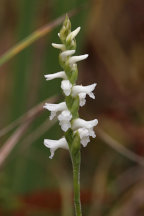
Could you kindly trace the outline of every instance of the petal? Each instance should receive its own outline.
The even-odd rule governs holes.
[[[59,71],[61,72],[56,72],[58,73],[44,75],[44,76],[46,79],[47,80],[52,80],[56,78],[60,78],[67,79],[67,77],[64,71]]]
[[[67,50],[63,52],[60,54],[60,55],[63,60],[67,59],[65,58],[67,57],[74,54],[75,52],[75,50]]]
[[[86,93],[80,93],[79,95],[80,105],[81,107],[85,105],[86,101],[85,97],[86,99]]]
[[[65,45],[64,44],[60,44],[52,43],[52,46],[55,48],[63,50],[65,49]]]
[[[63,80],[61,83],[61,87],[63,91],[66,96],[69,96],[71,92],[72,85],[69,80]]]
[[[88,142],[90,142],[89,135],[89,131],[85,128],[82,128],[78,129],[78,130],[80,137],[80,141],[84,148],[85,147],[86,147]]]
[[[52,111],[51,110],[50,120],[51,120],[56,116],[56,112]]]
[[[84,54],[86,55],[74,56],[70,57],[69,60],[69,64],[71,65],[79,61],[86,59],[88,56],[88,54]]]
[[[70,120],[72,119],[72,113],[71,115],[70,111],[66,110],[62,112],[58,117],[59,123],[62,129],[62,130],[66,132],[71,126]]]
[[[70,33],[69,34],[66,39],[66,41],[71,40],[72,40],[76,37],[79,32],[81,28],[79,27],[77,28],[73,31]]]

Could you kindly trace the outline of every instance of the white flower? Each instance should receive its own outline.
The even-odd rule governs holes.
[[[44,76],[46,79],[47,80],[51,80],[56,78],[60,78],[67,79],[67,77],[64,71],[59,71],[61,72],[56,72],[58,73],[44,75]]]
[[[75,97],[77,95],[79,95],[80,102],[80,106],[81,106],[85,105],[86,99],[85,101],[86,95],[87,93],[89,96],[90,97],[94,99],[95,99],[95,96],[92,91],[95,89],[96,85],[96,83],[93,84],[87,86],[77,85],[76,85],[72,87],[72,96]]]
[[[74,56],[70,57],[69,60],[69,64],[72,65],[77,62],[85,59],[88,57],[88,54],[84,54],[86,55]]]
[[[64,61],[66,60],[66,56],[67,57],[74,54],[75,52],[75,50],[65,50],[67,51],[63,51],[60,55],[63,61]]]
[[[57,112],[61,112],[62,111],[67,110],[67,107],[65,102],[60,102],[62,103],[56,104],[44,103],[46,104],[42,107],[49,110],[50,112],[51,110],[50,120],[51,120],[55,117]]]
[[[93,129],[98,123],[98,120],[96,119],[90,121],[86,121],[82,119],[78,118],[79,119],[75,119],[72,124],[72,129],[74,130],[78,130],[80,137],[80,141],[83,146],[86,147],[88,142],[90,142],[89,136],[90,138],[90,136],[94,138],[96,137],[96,135]]]
[[[94,127],[98,124],[98,120],[96,119],[89,121],[84,120],[80,118],[76,118],[78,119],[73,120],[72,125],[72,129],[75,130],[76,130],[80,128],[85,128],[89,130],[90,136],[93,136],[94,138],[93,127]]]
[[[59,123],[62,129],[62,130],[66,132],[71,126],[70,120],[72,119],[72,113],[71,115],[70,111],[66,110],[62,112],[58,117]]]
[[[64,44],[60,44],[52,43],[52,46],[55,48],[63,50],[65,49],[65,45]]]
[[[69,34],[66,39],[66,41],[71,40],[72,40],[76,37],[79,32],[81,28],[79,27],[77,28],[73,31],[70,33]]]
[[[52,159],[56,150],[59,148],[68,149],[68,144],[65,138],[60,138],[62,139],[56,140],[44,139],[44,145],[49,148],[50,148],[50,150],[51,154],[49,158]]]
[[[69,80],[63,80],[61,83],[61,87],[63,91],[66,96],[69,96],[71,92],[72,85]]]

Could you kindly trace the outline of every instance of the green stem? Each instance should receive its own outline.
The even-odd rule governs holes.
[[[81,162],[80,154],[80,150],[79,150],[76,156],[72,158],[73,162],[73,178],[74,194],[74,200],[75,210],[76,216],[82,216],[81,206],[80,195],[80,160]]]

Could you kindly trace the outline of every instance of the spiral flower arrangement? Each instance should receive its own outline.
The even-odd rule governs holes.
[[[46,103],[43,107],[51,112],[50,119],[51,121],[56,115],[58,119],[61,128],[64,132],[64,136],[58,140],[44,139],[44,145],[49,148],[51,153],[50,158],[52,159],[56,150],[59,148],[61,148],[69,150],[72,162],[73,170],[74,194],[74,199],[76,216],[82,216],[80,198],[80,162],[81,159],[80,154],[80,146],[86,147],[91,137],[95,138],[96,136],[94,131],[94,127],[98,124],[98,119],[87,121],[83,119],[79,118],[79,106],[84,106],[86,102],[86,97],[87,95],[93,99],[95,99],[93,92],[96,86],[96,83],[86,86],[76,85],[78,74],[77,62],[81,61],[87,58],[88,54],[77,56],[73,56],[76,51],[76,42],[75,38],[80,30],[80,26],[73,31],[71,31],[71,23],[67,15],[62,27],[58,35],[61,41],[61,44],[52,43],[52,46],[60,50],[59,59],[59,63],[63,70],[59,72],[52,74],[45,75],[46,80],[51,80],[57,78],[62,78],[61,88],[65,96],[65,101],[58,104],[54,104]]]

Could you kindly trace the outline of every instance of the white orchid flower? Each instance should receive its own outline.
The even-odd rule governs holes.
[[[85,105],[86,99],[85,101],[86,95],[88,95],[93,99],[95,99],[95,96],[92,91],[94,91],[95,88],[97,84],[95,83],[87,86],[77,85],[76,85],[72,87],[72,96],[75,97],[77,95],[79,95],[80,102],[80,106],[81,106]]]
[[[72,113],[71,115],[70,111],[66,110],[62,112],[58,117],[59,123],[61,127],[62,130],[66,132],[71,126],[70,120],[72,119]]]
[[[61,72],[56,72],[58,73],[44,75],[44,76],[46,79],[47,80],[52,80],[56,78],[68,79],[67,78],[67,77],[64,71],[59,71]]]
[[[72,85],[69,80],[63,80],[61,83],[61,87],[63,91],[66,96],[69,96],[71,92]]]
[[[66,102],[62,102],[58,104],[44,103],[46,104],[42,107],[44,108],[50,111],[51,111],[50,120],[51,120],[56,116],[57,112],[61,112],[65,110],[67,110]]]
[[[72,123],[72,129],[75,130],[79,129],[80,128],[93,129],[93,127],[94,127],[98,124],[98,120],[96,119],[88,121],[85,120],[80,118],[76,118],[78,119],[74,119]]]
[[[93,129],[98,123],[98,120],[96,119],[90,121],[86,121],[82,119],[78,118],[79,119],[74,120],[72,124],[72,129],[74,130],[78,130],[80,137],[80,141],[83,146],[86,147],[88,142],[90,142],[89,136],[90,138],[90,136],[94,138],[96,137],[96,135]]]
[[[81,28],[82,27],[77,27],[75,30],[70,33],[69,34],[66,39],[66,41],[71,40],[72,40],[76,37],[79,32]]]
[[[62,138],[58,140],[44,139],[44,145],[49,148],[50,148],[50,150],[51,154],[49,158],[52,159],[56,150],[59,148],[68,149],[68,144],[65,138]]]

